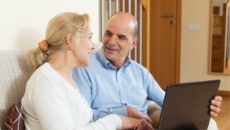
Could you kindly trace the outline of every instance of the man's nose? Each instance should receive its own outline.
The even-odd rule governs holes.
[[[111,36],[108,42],[108,43],[112,45],[115,44],[116,44],[117,40],[117,37],[113,35],[114,36]]]

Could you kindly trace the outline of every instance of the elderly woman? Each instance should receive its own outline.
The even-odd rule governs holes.
[[[58,15],[51,19],[47,27],[46,34],[46,39],[39,43],[37,48],[29,52],[28,55],[30,61],[36,69],[36,70],[30,78],[26,86],[26,90],[21,102],[22,102],[22,108],[25,118],[26,129],[37,130],[74,130],[72,129],[81,130],[104,130],[127,129],[142,129],[140,124],[146,122],[142,119],[138,120],[113,114],[101,119],[96,122],[92,122],[93,114],[91,109],[87,102],[80,92],[77,85],[72,78],[72,71],[75,66],[85,66],[89,65],[89,56],[93,46],[91,40],[92,34],[89,25],[89,16],[86,14],[80,15],[76,13],[66,12]],[[149,127],[148,129],[153,129]]]

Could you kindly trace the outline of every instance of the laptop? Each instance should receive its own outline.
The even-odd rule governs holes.
[[[209,111],[210,113],[209,105],[210,107],[210,102],[216,95],[219,87],[220,81],[221,80],[210,80],[208,81],[204,81],[185,83],[175,84],[171,84],[167,86],[166,93],[162,110],[159,123],[158,128],[157,130],[206,130],[208,127],[210,118]]]

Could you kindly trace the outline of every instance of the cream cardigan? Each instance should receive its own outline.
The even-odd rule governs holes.
[[[30,130],[111,130],[120,129],[122,125],[121,119],[116,115],[110,115],[95,122],[91,124],[93,116],[92,111],[87,102],[78,89],[72,86],[60,75],[51,67],[49,63],[45,63],[45,64],[38,68],[33,74],[28,81],[26,86],[26,90],[21,102],[22,104],[22,108],[25,118],[26,129]]]

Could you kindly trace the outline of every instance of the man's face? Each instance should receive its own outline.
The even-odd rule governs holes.
[[[111,19],[108,23],[107,28],[104,35],[103,40],[103,50],[106,58],[112,62],[113,63],[118,63],[123,64],[127,55],[130,49],[131,51],[135,45],[136,45],[135,40],[133,37],[134,26],[132,22],[129,23],[115,19]]]

